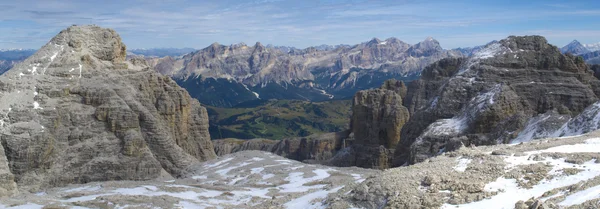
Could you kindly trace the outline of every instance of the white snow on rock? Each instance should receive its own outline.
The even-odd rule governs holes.
[[[304,192],[316,188],[321,188],[325,186],[323,185],[304,186],[304,184],[324,179],[331,175],[327,172],[331,170],[317,169],[312,172],[316,175],[313,177],[305,178],[303,177],[304,173],[300,172],[296,172],[290,173],[288,177],[284,180],[291,182],[290,183],[282,185],[278,187],[282,193],[299,192]]]
[[[554,147],[539,151],[541,153],[557,152],[558,153],[596,153],[600,152],[600,138],[591,138],[593,139],[588,139],[585,144],[564,145],[562,146]]]
[[[472,160],[467,158],[461,158],[457,159],[458,162],[456,166],[452,168],[455,168],[453,169],[459,172],[465,172]]]
[[[320,89],[317,89],[320,93],[324,95],[329,97],[329,99],[333,99],[334,97],[335,96],[328,93],[324,90]]]
[[[83,77],[82,76],[82,71],[83,67],[80,63],[79,66],[79,78]]]
[[[596,102],[588,107],[580,114],[568,122],[559,130],[554,134],[552,134],[556,137],[561,136],[567,136],[580,135],[595,130],[600,129],[600,102]]]
[[[219,161],[215,163],[210,164],[206,164],[205,163],[204,168],[210,168],[217,167],[232,160],[234,160],[234,158],[226,158],[226,159]]]
[[[324,208],[322,204],[323,203],[318,202],[316,203],[312,202],[317,199],[321,199],[326,198],[328,194],[336,192],[342,188],[344,187],[342,186],[329,190],[321,190],[311,193],[308,194],[295,199],[289,202],[284,205],[287,209],[311,209]]]
[[[458,135],[468,128],[469,124],[472,119],[476,118],[479,113],[487,109],[487,108],[495,103],[494,99],[496,95],[500,93],[502,89],[501,85],[498,84],[485,93],[481,93],[477,96],[472,99],[457,115],[449,119],[441,119],[429,125],[427,129],[423,133],[420,138],[424,136],[445,136]],[[437,97],[432,104],[433,105],[437,105]]]
[[[586,152],[598,152],[600,149],[600,138],[593,138],[587,140],[583,143],[571,145],[566,145],[554,147],[543,150],[527,152],[522,156],[509,156],[505,157],[505,162],[508,163],[506,173],[518,165],[524,165],[540,163],[548,164],[554,166],[548,174],[553,176],[553,178],[543,180],[529,189],[519,187],[515,179],[508,179],[504,177],[499,177],[496,181],[485,184],[485,191],[492,192],[498,192],[498,194],[483,200],[466,204],[456,205],[444,204],[442,208],[490,208],[491,205],[495,208],[514,208],[514,204],[520,200],[524,201],[532,198],[539,198],[546,192],[554,189],[576,184],[579,182],[592,179],[600,175],[600,164],[592,160],[579,165],[566,162],[564,158],[553,159],[552,157],[548,157],[541,161],[530,160],[530,155],[551,152],[563,153]],[[571,195],[560,205],[570,205],[579,204],[587,200],[598,198],[598,194],[600,187],[594,187]],[[561,170],[567,168],[578,168],[583,170],[573,175],[561,175]]]
[[[462,74],[467,71],[471,69],[470,68],[476,64],[478,64],[480,60],[488,59],[505,52],[510,52],[512,51],[508,48],[501,45],[503,44],[497,43],[493,43],[486,46],[482,49],[476,52],[471,56],[467,62],[467,63],[463,68],[459,70],[458,75],[462,75]]]
[[[553,117],[549,114],[541,114],[530,119],[525,127],[519,134],[516,138],[511,140],[510,144],[515,144],[524,142],[528,142],[532,140],[537,139],[552,137],[556,135],[556,129],[546,129],[543,124]],[[559,116],[562,117],[569,117],[567,116]]]
[[[575,193],[570,195],[566,197],[564,201],[560,202],[559,205],[564,206],[568,206],[581,204],[589,200],[600,198],[600,185],[598,185]]]
[[[36,101],[34,101],[33,104],[34,108],[32,109],[42,109],[44,108],[40,107],[39,103]]]

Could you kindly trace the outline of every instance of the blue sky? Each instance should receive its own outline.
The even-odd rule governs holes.
[[[161,0],[106,0],[102,1],[90,0],[39,0],[0,0],[0,48],[38,48],[48,41],[61,30],[73,24],[95,24],[118,31],[129,48],[176,47],[204,48],[215,41],[225,45],[242,42],[251,45],[258,41],[264,44],[304,47],[323,44],[354,44],[367,41],[374,37],[380,38],[395,37],[412,44],[416,43],[430,36],[438,40],[444,48],[450,48],[479,45],[511,35],[545,35],[552,44],[562,46],[575,39],[583,43],[600,43],[600,1],[596,0],[504,0],[500,1],[466,0],[396,0],[392,1],[362,0],[300,0],[296,1],[276,0]]]

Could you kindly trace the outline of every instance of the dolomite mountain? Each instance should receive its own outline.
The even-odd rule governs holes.
[[[15,66],[0,77],[0,196],[9,195],[16,193],[69,184],[113,180],[146,180],[164,176],[182,176],[189,165],[216,158],[209,135],[207,112],[196,100],[192,98],[170,78],[159,74],[147,66],[144,60],[134,59],[126,62],[126,47],[114,30],[91,26],[72,26],[62,31],[32,56]]]
[[[499,42],[490,44],[469,58],[444,59],[429,66],[423,71],[421,79],[411,83],[404,105],[410,110],[410,119],[402,129],[402,139],[395,151],[395,166],[420,162],[441,152],[453,150],[463,145],[489,145],[501,143],[515,143],[540,138],[580,134],[598,129],[598,98],[600,94],[600,82],[583,60],[568,54],[562,54],[557,47],[548,44],[545,38],[538,36],[525,36],[523,37],[510,37]]]
[[[350,98],[359,90],[380,87],[385,80],[393,78],[400,80],[413,80],[417,78],[424,67],[442,58],[463,56],[460,52],[442,49],[438,41],[430,37],[414,45],[408,44],[395,38],[390,38],[383,41],[375,38],[370,41],[353,46],[319,47],[311,47],[302,50],[293,48],[264,47],[260,42],[250,46],[242,43],[226,46],[215,43],[204,49],[188,54],[181,58],[168,57],[151,59],[147,61],[161,73],[172,77],[194,97],[204,104],[215,106],[230,107],[245,101],[259,99],[294,99],[320,101],[335,98]]]
[[[580,59],[568,54],[562,54],[557,47],[548,44],[545,38],[538,36],[508,37],[510,38],[488,44],[468,58],[451,58],[443,59],[425,68],[420,79],[412,82],[408,88],[400,81],[388,80],[380,88],[356,92],[353,101],[350,130],[336,135],[317,135],[306,138],[302,144],[313,146],[298,146],[305,149],[304,153],[333,153],[333,157],[326,159],[320,155],[319,163],[338,166],[355,166],[381,169],[418,163],[442,153],[458,149],[464,146],[474,146],[524,142],[541,138],[576,135],[599,129],[600,105],[600,80],[594,76],[594,71]],[[262,140],[253,140],[252,144],[242,143],[227,146],[236,147],[228,150],[237,151],[258,149],[266,152],[271,149],[259,149]],[[232,143],[220,142],[217,147]],[[299,160],[316,159],[312,158],[295,159]]]
[[[579,55],[591,52],[591,51],[578,41],[577,40],[573,40],[573,41],[566,45],[560,49],[562,53],[568,53],[576,55]]]

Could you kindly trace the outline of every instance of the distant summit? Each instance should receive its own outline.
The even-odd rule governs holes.
[[[591,52],[583,45],[578,41],[577,40],[573,40],[572,42],[565,46],[560,49],[561,52],[564,53],[568,53],[576,55],[579,55]]]
[[[181,56],[187,54],[196,50],[197,49],[191,48],[151,48],[145,49],[147,48],[143,48],[139,49],[132,49],[128,50],[129,54],[137,55],[141,55],[151,57],[163,57],[167,56],[176,57]]]
[[[32,49],[0,49],[0,75],[10,69],[17,63],[21,62],[30,56],[34,54],[36,50]]]
[[[456,51],[443,49],[437,40],[429,37],[413,46],[396,38],[388,38],[384,40],[376,38],[353,46],[343,45],[331,46],[325,45],[301,49],[269,45],[256,44],[252,46],[238,47],[234,45],[228,46],[216,44],[186,55],[176,60],[166,59],[148,60],[159,72],[172,77],[194,97],[204,104],[222,107],[231,107],[247,101],[261,99],[291,99],[309,101],[320,101],[352,97],[357,91],[381,86],[385,80],[393,78],[399,80],[416,80],[424,67],[443,58],[464,56]]]

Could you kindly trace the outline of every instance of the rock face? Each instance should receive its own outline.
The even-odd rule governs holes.
[[[561,126],[598,100],[599,90],[599,83],[583,60],[570,55],[564,55],[555,47],[548,44],[545,38],[538,36],[526,36],[524,37],[510,37],[499,42],[489,44],[468,59],[445,59],[431,65],[423,71],[421,79],[411,83],[405,103],[411,113],[410,121],[403,128],[401,135],[402,139],[395,151],[395,165],[418,162],[442,152],[451,150],[463,145],[489,145],[499,143],[508,143],[517,137],[524,141],[553,135]]]
[[[341,132],[321,134],[317,134],[306,137],[295,137],[283,139],[278,141],[266,139],[238,140],[240,139],[228,139],[214,140],[213,143],[215,148],[215,152],[220,156],[242,151],[251,150],[257,150],[270,152],[290,159],[312,163],[321,163],[326,164],[328,160],[332,158],[337,152],[339,150],[345,147],[344,140],[349,136],[349,131],[345,131]]]
[[[382,169],[391,167],[391,161],[393,156],[394,150],[401,139],[401,130],[403,126],[409,119],[409,112],[407,108],[402,105],[402,95],[406,93],[406,87],[402,81],[389,80],[385,82],[381,88],[377,89],[365,90],[357,92],[353,99],[352,115],[351,122],[351,130],[353,134],[353,140],[351,148],[355,159],[350,165],[361,167]]]
[[[0,77],[0,108],[1,114],[0,140],[4,149],[0,156],[0,186],[8,182],[10,190],[11,176],[20,187],[33,190],[43,187],[108,180],[139,180],[155,178],[165,172],[178,177],[188,165],[216,157],[208,131],[208,117],[205,109],[172,80],[151,70],[143,60],[136,59],[125,62],[126,48],[116,31],[95,26],[73,26],[62,31],[36,53]]]
[[[463,56],[460,52],[442,49],[439,43],[431,37],[413,46],[394,38],[389,38],[383,41],[376,38],[368,42],[352,46],[322,47],[311,47],[304,49],[273,47],[266,47],[259,43],[249,47],[243,43],[226,46],[215,43],[206,48],[187,55],[179,59],[167,58],[150,59],[151,65],[156,67],[159,72],[172,77],[202,103],[214,106],[229,107],[246,101],[258,99],[292,99],[318,101],[354,96],[355,91],[379,87],[385,80],[393,78],[401,80],[415,80],[424,67],[442,58]]]

